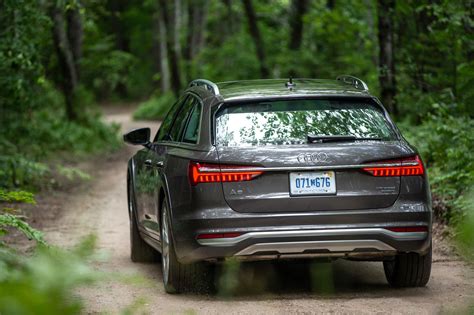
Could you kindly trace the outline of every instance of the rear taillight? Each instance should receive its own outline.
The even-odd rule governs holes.
[[[200,183],[227,182],[249,181],[262,174],[262,171],[255,171],[251,170],[251,166],[220,165],[214,164],[207,164],[196,162],[190,162],[189,167],[189,175],[190,181],[192,185],[196,185]]]
[[[376,162],[372,162],[375,164],[387,164],[387,166],[382,166],[366,167],[362,169],[374,176],[381,177],[406,176],[415,176],[424,174],[424,167],[422,162],[418,155],[411,157],[402,159],[388,160]]]

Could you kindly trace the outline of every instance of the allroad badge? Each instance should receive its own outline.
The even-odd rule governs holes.
[[[318,153],[308,154],[310,153],[305,154],[301,154],[297,156],[297,158],[298,162],[303,163],[312,163],[325,162],[328,160],[328,156],[326,153],[322,152]]]

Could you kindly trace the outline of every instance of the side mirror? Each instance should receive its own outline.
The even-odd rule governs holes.
[[[150,128],[140,128],[138,129],[134,129],[123,135],[123,139],[126,143],[134,145],[141,145],[145,146],[149,144],[150,142]]]

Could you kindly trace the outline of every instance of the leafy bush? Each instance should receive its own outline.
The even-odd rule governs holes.
[[[129,53],[118,50],[114,50],[114,43],[110,37],[104,37],[102,33],[102,38],[96,38],[92,37],[85,47],[84,57],[81,63],[83,75],[83,79],[89,89],[100,99],[110,97],[119,86],[126,86],[128,82],[128,74],[136,62],[135,58]],[[86,24],[86,36],[94,30],[91,30],[93,23]]]
[[[50,91],[43,96],[43,101],[50,106],[31,113],[28,121],[10,121],[8,130],[3,130],[0,139],[0,187],[24,187],[35,188],[44,186],[50,180],[52,173],[57,172],[61,173],[61,167],[50,168],[49,164],[42,162],[48,159],[57,158],[58,153],[77,156],[117,149],[121,144],[118,137],[118,125],[107,125],[102,121],[99,113],[92,108],[86,109],[81,121],[66,121],[63,107],[57,99],[57,94],[49,87],[44,91]]]
[[[93,257],[95,238],[89,237],[73,250],[66,251],[55,248],[40,246],[35,254],[31,257],[24,257],[8,249],[0,248],[0,313],[5,314],[80,314],[82,307],[81,302],[74,293],[74,289],[82,285],[91,284],[102,276],[88,265],[87,261]]]
[[[173,93],[168,92],[158,96],[153,96],[148,100],[140,104],[138,108],[135,111],[133,115],[133,119],[140,119],[151,120],[155,119],[160,120],[164,118],[169,109],[174,103],[176,99]]]
[[[468,204],[463,201],[467,192],[474,184],[474,121],[468,116],[459,114],[455,105],[447,105],[443,103],[437,103],[432,106],[432,111],[420,125],[414,126],[407,122],[400,124],[407,139],[417,147],[427,167],[434,200],[434,210],[437,217],[446,221],[452,220],[457,221],[461,220]]]
[[[92,100],[91,94],[83,87],[77,89],[78,106],[81,113],[79,120],[73,122],[66,119],[64,97],[46,78],[47,71],[44,69],[54,63],[54,58],[49,60],[51,53],[47,51],[52,40],[50,31],[51,23],[47,15],[47,7],[44,3],[32,0],[10,1],[0,1],[0,163],[0,187],[37,187],[49,179],[50,169],[43,161],[54,156],[59,152],[66,152],[71,155],[98,152],[102,150],[118,147],[119,143],[116,126],[108,126],[101,121],[98,111],[88,105]],[[110,71],[111,67],[99,70]],[[111,61],[104,57],[105,62]]]
[[[45,243],[41,232],[31,227],[19,214],[19,209],[10,207],[23,203],[35,203],[33,194],[23,191],[7,191],[0,189],[0,204],[9,205],[0,208],[0,237],[5,236],[11,229],[16,229],[25,235],[28,239],[36,241],[39,246],[36,253],[31,257],[25,257],[6,245],[4,241],[0,238],[0,314],[78,314],[82,308],[80,302],[74,295],[73,289],[83,284],[88,284],[98,279],[100,275],[87,265],[87,261],[92,257],[95,241],[95,237],[88,237],[72,251],[66,251],[51,247]]]
[[[6,235],[8,232],[7,228],[12,228],[16,229],[25,235],[29,239],[34,240],[41,244],[45,244],[44,242],[42,233],[30,226],[29,224],[22,220],[22,217],[17,214],[19,210],[11,206],[0,208],[0,237]],[[35,202],[33,194],[25,191],[6,191],[0,188],[0,204],[3,203],[12,204],[25,203],[34,204]],[[3,241],[0,238],[0,250],[7,248]],[[0,266],[1,264],[1,258],[0,260]]]
[[[458,224],[457,229],[456,238],[462,253],[468,258],[472,261],[474,261],[474,187],[465,196],[462,202],[465,203],[464,207],[465,211],[465,215],[463,220]]]

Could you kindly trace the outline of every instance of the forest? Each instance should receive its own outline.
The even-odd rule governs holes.
[[[13,258],[1,238],[11,226],[18,228],[28,236],[42,243],[41,233],[30,227],[16,210],[23,202],[34,203],[34,194],[55,188],[54,176],[88,177],[79,170],[62,165],[64,161],[72,158],[81,159],[120,148],[118,126],[105,124],[100,116],[103,104],[139,103],[134,113],[135,119],[160,120],[191,79],[204,78],[214,81],[269,78],[335,78],[343,73],[353,75],[366,81],[372,94],[379,97],[407,139],[418,148],[427,168],[433,196],[433,208],[436,219],[456,230],[473,219],[474,179],[474,0],[464,0],[225,0],[0,0],[0,205],[5,204],[0,210],[0,265],[15,270],[21,258]],[[464,228],[462,237],[472,249],[472,229]],[[0,271],[0,286],[13,280]],[[24,281],[32,280],[26,274]]]

